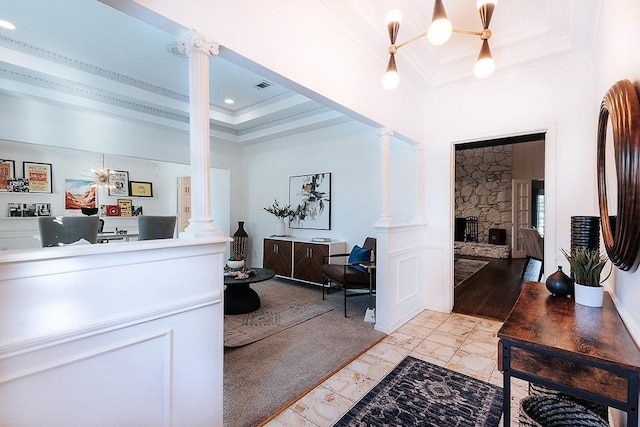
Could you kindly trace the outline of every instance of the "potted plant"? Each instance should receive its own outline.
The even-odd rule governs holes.
[[[607,256],[596,249],[586,248],[577,248],[568,253],[562,248],[563,253],[570,265],[575,283],[574,290],[574,298],[576,303],[592,307],[602,307],[604,288],[601,284],[600,277],[605,264],[608,260]]]
[[[276,232],[273,236],[280,237],[285,237],[285,225],[284,220],[295,215],[295,211],[291,209],[291,205],[280,206],[278,201],[274,198],[274,203],[270,206],[262,208],[267,212],[273,215],[279,219],[277,225]]]

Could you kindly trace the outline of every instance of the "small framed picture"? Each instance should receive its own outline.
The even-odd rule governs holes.
[[[29,192],[34,193],[52,193],[52,165],[48,163],[26,162],[23,162],[23,173],[24,179],[28,180],[29,186]]]
[[[22,203],[18,203],[10,202],[9,204],[8,202],[9,213],[9,217],[23,217],[22,213],[23,205]]]
[[[129,188],[130,196],[135,197],[153,197],[152,182],[129,181]]]
[[[15,162],[12,160],[0,159],[0,191],[7,191],[8,180],[15,178]]]
[[[127,171],[119,171],[115,170],[109,177],[109,188],[108,192],[109,196],[129,196],[129,175]]]
[[[51,216],[51,204],[49,203],[36,203],[36,212],[37,216]]]
[[[128,217],[132,216],[132,200],[130,199],[118,199],[118,204],[120,207],[120,215],[124,217]]]
[[[20,178],[7,179],[7,192],[29,192],[29,183],[28,179]]]
[[[132,208],[132,216],[142,216],[143,214],[143,208],[141,205],[135,206],[135,204]]]

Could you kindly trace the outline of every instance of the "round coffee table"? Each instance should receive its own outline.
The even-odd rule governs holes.
[[[226,286],[224,293],[224,314],[230,315],[245,314],[257,310],[260,306],[260,299],[256,291],[250,287],[250,284],[267,280],[272,278],[276,275],[273,270],[262,268],[250,268],[256,273],[245,279],[238,279],[234,276],[228,275],[224,275],[224,283]]]

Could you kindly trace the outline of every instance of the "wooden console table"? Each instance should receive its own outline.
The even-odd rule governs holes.
[[[543,283],[527,282],[512,311],[499,331],[498,366],[503,373],[504,399],[503,404],[504,426],[510,426],[510,378],[516,377],[589,400],[626,411],[628,415],[627,426],[638,427],[638,412],[640,353],[624,325],[609,294],[605,292],[603,308],[586,307],[575,303],[573,299],[551,296]]]

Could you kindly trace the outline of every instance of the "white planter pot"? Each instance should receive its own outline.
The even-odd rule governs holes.
[[[574,299],[576,303],[586,306],[593,307],[602,307],[603,303],[604,286],[599,286],[595,287],[582,285],[575,282],[574,289]]]
[[[282,237],[286,236],[285,231],[285,224],[284,219],[281,219],[277,222],[276,227],[276,231],[274,235],[274,236],[278,237]]]

